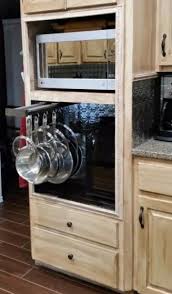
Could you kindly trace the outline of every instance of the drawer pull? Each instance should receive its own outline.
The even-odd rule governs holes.
[[[141,228],[144,229],[144,207],[140,207],[139,221]]]
[[[67,225],[70,229],[72,226],[72,222],[67,222]]]
[[[69,260],[73,260],[73,256],[74,258],[73,254],[69,254],[68,257]]]
[[[167,34],[163,34],[163,37],[161,45],[162,52],[162,56],[165,57],[166,55],[166,42]]]

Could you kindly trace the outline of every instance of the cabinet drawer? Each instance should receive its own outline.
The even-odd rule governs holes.
[[[139,162],[138,165],[138,169],[139,181],[138,186],[139,184],[139,189],[145,191],[172,196],[172,164],[169,164],[151,161],[152,162]]]
[[[31,201],[31,211],[32,219],[33,223],[64,232],[94,241],[114,247],[118,248],[118,222],[111,218],[100,215],[94,213],[76,209],[63,206],[47,200],[33,199]]]
[[[102,247],[72,238],[68,237],[45,230],[34,227],[32,230],[32,255],[33,259],[46,264],[57,268],[60,270],[69,272],[101,284],[103,284],[115,288],[117,287],[117,264],[118,253],[114,250],[106,249]]]
[[[37,13],[44,12],[61,10],[65,9],[65,0],[23,0],[23,9],[24,13],[28,14],[31,13]]]
[[[71,9],[74,8],[94,6],[98,6],[102,5],[113,4],[117,3],[117,0],[89,0],[84,1],[80,0],[67,0],[67,8]]]

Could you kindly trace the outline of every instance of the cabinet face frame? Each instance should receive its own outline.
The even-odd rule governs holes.
[[[34,75],[34,57],[30,51],[31,43],[32,42],[29,37],[29,24],[33,25],[35,21],[41,21],[46,20],[68,18],[58,13],[52,17],[51,15],[39,16],[29,16],[22,15],[22,34],[24,58],[25,87],[26,100],[26,104],[30,105],[31,101],[37,100],[53,102],[59,102],[87,103],[110,104],[115,104],[116,111],[115,122],[116,126],[121,126],[116,128],[116,144],[115,155],[117,159],[116,161],[115,178],[116,193],[115,197],[116,201],[116,211],[111,213],[119,219],[123,219],[123,168],[124,160],[123,156],[124,132],[124,83],[124,14],[125,10],[123,4],[109,9],[102,9],[94,11],[83,11],[82,16],[104,15],[105,13],[116,14],[116,73],[117,77],[116,84],[116,89],[115,93],[99,93],[75,92],[73,91],[69,92],[36,90],[33,85]],[[86,206],[88,209],[102,211],[99,208]],[[77,17],[76,13],[68,15],[68,17]],[[30,196],[33,192],[33,186],[30,192]],[[117,98],[115,102],[112,97]],[[81,101],[77,98],[81,96]],[[53,98],[51,100],[51,92]],[[79,11],[77,14],[80,16]],[[109,96],[110,99],[108,103]],[[78,206],[77,202],[76,206]],[[110,215],[111,211],[109,211]]]
[[[47,1],[39,0],[23,0],[23,9],[24,13],[29,14],[41,13],[49,11],[64,10],[66,9],[66,0],[45,0]]]
[[[87,103],[110,104],[115,104],[116,110],[116,114],[115,119],[117,128],[116,129],[116,148],[115,152],[116,158],[116,175],[115,179],[116,193],[116,210],[113,214],[114,219],[120,220],[119,245],[119,282],[118,289],[121,291],[130,291],[133,289],[132,282],[133,275],[131,270],[133,261],[132,254],[132,238],[133,234],[132,219],[132,197],[131,174],[131,168],[132,164],[131,157],[131,128],[132,96],[133,65],[132,58],[133,20],[133,6],[132,1],[128,0],[123,1],[119,0],[119,5],[115,5],[110,7],[102,7],[98,9],[90,9],[74,10],[70,12],[50,13],[39,15],[22,15],[22,26],[24,61],[25,83],[25,88],[26,104],[30,105],[31,101],[41,101]],[[98,93],[94,92],[94,96],[91,92],[76,92],[72,91],[68,92],[62,91],[43,91],[35,89],[31,83],[30,78],[33,78],[33,74],[32,65],[30,68],[30,62],[33,63],[32,57],[28,58],[30,56],[29,47],[28,25],[38,21],[62,19],[110,14],[116,12],[116,77],[116,93]],[[96,213],[105,215],[112,214],[111,211],[102,211],[93,207],[67,201],[65,204],[74,208],[83,209]],[[34,193],[34,187],[29,185],[30,198]],[[49,199],[49,195],[45,195],[44,197]],[[32,216],[31,218],[31,228],[32,226]],[[42,199],[43,195],[39,195]]]
[[[41,88],[56,89],[54,88],[63,89],[68,89],[101,90],[107,91],[111,90],[115,90],[115,83],[114,79],[79,79],[77,78],[73,79],[67,78],[69,79],[57,78],[45,78],[41,77],[41,71],[40,56],[41,44],[56,43],[60,44],[60,42],[76,42],[94,40],[108,40],[115,39],[116,35],[116,29],[109,29],[107,30],[85,31],[77,32],[50,34],[37,35],[36,39],[37,63],[37,73],[38,87]],[[48,68],[44,71],[47,72]],[[43,59],[41,63],[44,63]]]

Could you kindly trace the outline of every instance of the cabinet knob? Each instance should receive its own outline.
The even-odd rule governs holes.
[[[67,222],[67,225],[70,229],[72,226],[72,222]]]
[[[166,35],[164,32],[163,37],[161,45],[162,55],[164,58],[166,55],[166,42],[167,34]]]
[[[73,260],[73,256],[74,258],[73,254],[69,254],[68,257],[69,260]]]
[[[140,207],[139,220],[140,225],[143,230],[144,228],[144,207]]]

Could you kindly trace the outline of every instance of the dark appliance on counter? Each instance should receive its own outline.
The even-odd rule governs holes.
[[[172,142],[172,75],[170,74],[163,74],[165,75],[161,76],[161,85],[160,104],[160,113],[159,130],[158,134],[155,138],[155,139],[163,141]]]
[[[35,185],[35,192],[52,196],[67,200],[100,207],[107,209],[115,210],[115,108],[113,105],[87,104],[80,104],[64,105],[60,108],[59,108],[57,120],[69,126],[76,135],[78,140],[80,151],[80,167],[75,175],[70,177],[65,183],[60,184],[44,183],[39,185]]]

